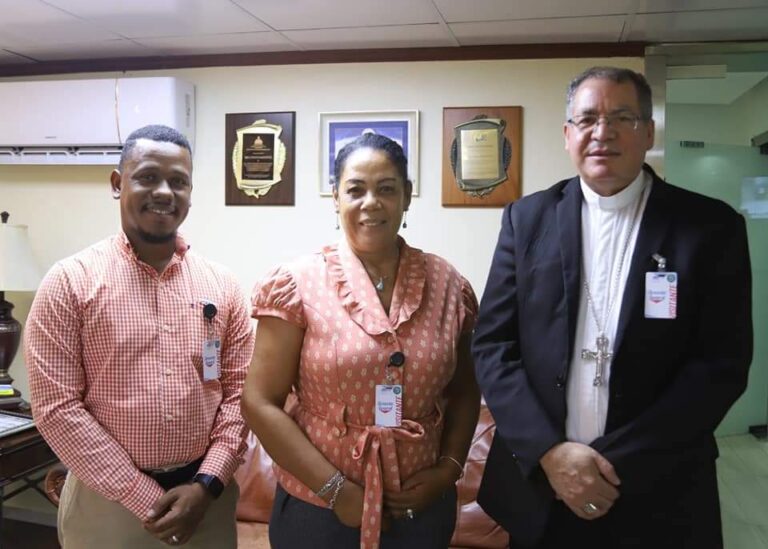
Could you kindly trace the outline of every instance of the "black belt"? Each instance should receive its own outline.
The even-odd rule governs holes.
[[[163,489],[168,490],[172,488],[191,481],[198,470],[203,461],[202,457],[190,463],[169,471],[151,470],[142,471],[155,480]]]

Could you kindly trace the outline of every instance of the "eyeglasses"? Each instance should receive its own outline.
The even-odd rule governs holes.
[[[640,121],[647,120],[633,114],[627,113],[617,113],[619,114],[603,115],[587,114],[574,116],[573,118],[567,120],[568,123],[575,127],[580,131],[585,132],[594,130],[602,119],[608,127],[618,131],[634,131],[638,129]]]

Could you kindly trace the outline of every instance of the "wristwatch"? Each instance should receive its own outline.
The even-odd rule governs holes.
[[[216,476],[207,474],[198,473],[193,478],[193,483],[200,483],[215,500],[220,496],[224,489],[224,485]]]

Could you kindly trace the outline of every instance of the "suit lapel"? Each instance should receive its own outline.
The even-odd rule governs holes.
[[[633,254],[623,297],[614,346],[614,356],[618,353],[629,323],[633,315],[644,314],[645,272],[656,270],[656,264],[652,257],[654,253],[660,252],[663,241],[667,233],[672,215],[668,201],[668,185],[651,171],[653,178],[653,185],[646,205]]]
[[[570,180],[563,189],[563,196],[557,206],[557,223],[560,242],[560,250],[563,272],[568,322],[568,357],[569,363],[573,351],[580,296],[581,270],[581,217],[582,195],[578,177]]]

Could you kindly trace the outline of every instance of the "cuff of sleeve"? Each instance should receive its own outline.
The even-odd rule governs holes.
[[[205,458],[197,473],[215,475],[225,486],[229,484],[233,476],[241,461],[239,457],[231,453],[228,449],[214,446],[207,451]]]
[[[123,498],[117,501],[139,518],[143,522],[148,519],[148,512],[157,499],[164,495],[165,491],[159,485],[156,481],[143,473],[139,472],[136,480]]]

